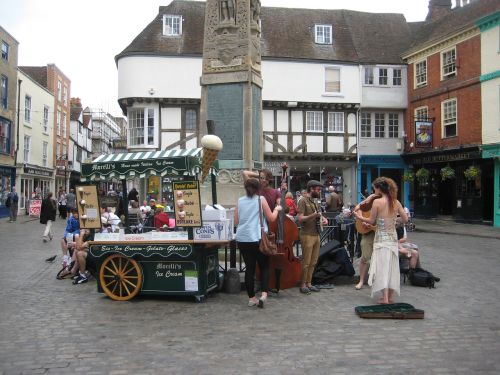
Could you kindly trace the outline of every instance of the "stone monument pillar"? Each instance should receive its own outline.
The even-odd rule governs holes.
[[[244,194],[241,169],[262,169],[263,153],[262,130],[262,106],[261,95],[262,87],[260,41],[260,0],[206,0],[204,35],[200,121],[203,130],[208,119],[215,122],[215,134],[220,137],[223,143],[223,148],[218,156],[220,170],[217,189],[220,204],[228,206],[235,206],[238,197]]]

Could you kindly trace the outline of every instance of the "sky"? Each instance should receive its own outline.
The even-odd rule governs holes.
[[[67,0],[1,0],[0,25],[19,42],[18,66],[44,66],[53,62],[71,81],[71,97],[80,97],[84,107],[100,108],[115,116],[123,116],[117,102],[118,89],[117,70],[114,57],[127,47],[130,43],[157,15],[159,7],[169,5],[172,0],[87,0],[83,1]],[[424,20],[427,14],[429,0],[261,0],[262,6],[326,9],[348,9],[368,12],[387,13],[403,13],[409,22]]]

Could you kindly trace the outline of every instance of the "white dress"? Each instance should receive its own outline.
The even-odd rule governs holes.
[[[400,292],[400,274],[398,252],[398,245],[397,236],[395,228],[395,218],[391,219],[377,219],[374,243],[373,248],[373,253],[370,264],[368,284],[372,287],[371,292],[372,298],[377,293],[386,288],[393,289],[399,296]]]

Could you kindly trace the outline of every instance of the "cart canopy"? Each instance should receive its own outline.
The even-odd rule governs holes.
[[[201,172],[203,148],[195,148],[193,149],[178,149],[129,153],[107,154],[101,155],[92,161],[92,163],[82,164],[82,172],[81,181],[92,181],[106,179],[117,179],[122,180],[137,177],[141,178],[153,175],[163,176],[168,175],[189,175],[194,176]],[[216,160],[212,168],[212,172],[216,171],[218,167],[218,163]]]

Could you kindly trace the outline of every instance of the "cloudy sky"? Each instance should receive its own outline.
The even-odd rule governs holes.
[[[116,116],[122,115],[117,102],[117,71],[113,56],[121,52],[157,15],[159,6],[168,5],[172,0],[87,0],[83,1],[67,0],[2,0],[0,16],[0,25],[19,41],[19,65],[43,66],[49,63],[54,63],[72,80],[71,97],[81,97],[83,106],[101,108]],[[428,9],[428,0],[265,0],[261,0],[262,6],[299,7],[326,9],[349,9],[370,12],[403,13],[408,21],[421,21],[425,19]]]

